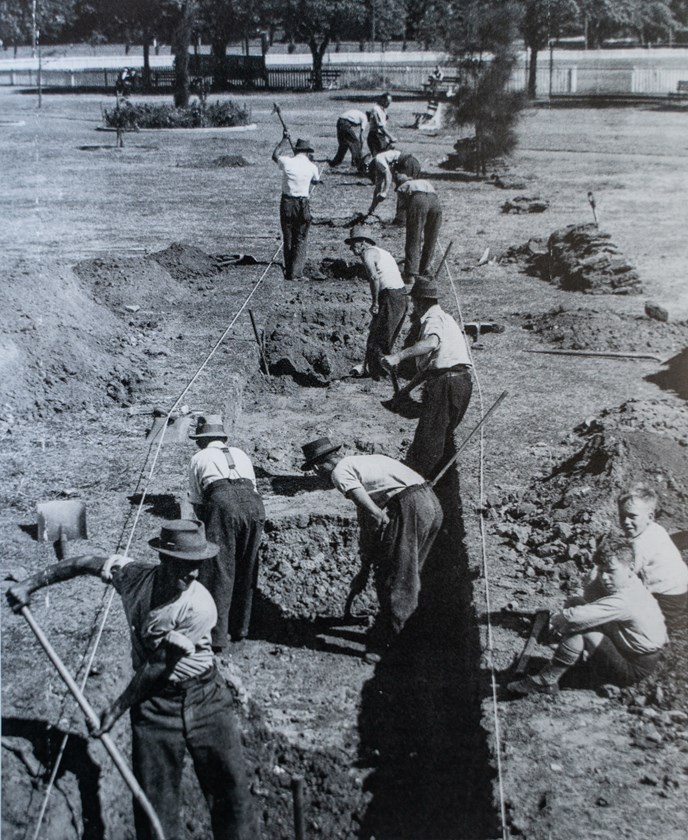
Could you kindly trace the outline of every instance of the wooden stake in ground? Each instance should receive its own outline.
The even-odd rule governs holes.
[[[596,203],[594,195],[592,191],[589,191],[587,195],[592,211],[595,225],[599,228],[599,223],[596,210]]]

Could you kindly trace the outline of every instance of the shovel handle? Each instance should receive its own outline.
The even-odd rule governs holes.
[[[21,613],[55,668],[93,727],[97,727],[100,722],[97,715],[36,621],[28,607],[23,606]],[[164,835],[159,818],[131,770],[124,760],[121,754],[108,734],[101,734],[99,738],[125,782],[149,819],[155,835],[160,840],[164,840]]]

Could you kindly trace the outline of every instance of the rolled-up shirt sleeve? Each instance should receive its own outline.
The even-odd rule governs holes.
[[[565,608],[558,614],[557,629],[564,635],[574,634],[587,631],[613,621],[622,621],[627,620],[631,617],[627,603],[624,599],[616,595],[611,595],[597,599],[592,603],[584,604]]]

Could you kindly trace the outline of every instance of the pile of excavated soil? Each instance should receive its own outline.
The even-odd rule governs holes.
[[[324,259],[316,265],[310,262],[306,263],[305,272],[308,277],[320,280],[341,280],[352,281],[367,280],[367,276],[362,263],[358,259],[353,261],[341,258],[329,258]]]
[[[526,314],[523,319],[523,329],[533,332],[559,348],[565,349],[632,352],[654,354],[664,356],[688,345],[688,326],[685,322],[673,323],[663,322],[643,316],[636,316],[604,310],[572,308],[561,305],[541,314]]]
[[[161,300],[174,305],[183,302],[188,295],[188,291],[166,270],[164,258],[158,261],[154,254],[152,258],[107,256],[78,262],[74,268],[74,272],[83,282],[85,288],[90,290],[96,303],[103,304],[115,312],[125,313],[137,311],[137,307],[145,309],[153,307],[159,309]]]
[[[222,155],[216,158],[211,162],[213,167],[219,168],[234,167],[245,167],[253,165],[251,161],[248,160],[241,155],[233,155]]]
[[[0,295],[2,337],[0,397],[0,433],[12,432],[18,422],[25,428],[26,421],[35,418],[48,418],[51,414],[80,411],[97,417],[101,408],[112,400],[125,406],[134,401],[149,375],[139,344],[141,332],[94,300],[91,292],[70,269],[41,276],[26,272],[5,278]]]
[[[523,263],[525,272],[539,277],[567,291],[579,291],[591,294],[639,294],[643,291],[640,279],[635,268],[624,258],[616,244],[612,242],[610,234],[600,230],[595,224],[577,224],[554,231],[545,244],[542,240],[532,239],[523,245],[510,248],[500,257],[501,261]]]
[[[174,280],[185,282],[206,278],[218,273],[218,268],[214,259],[199,248],[181,243],[173,243],[167,249],[150,255],[148,259],[157,263],[165,269]]]

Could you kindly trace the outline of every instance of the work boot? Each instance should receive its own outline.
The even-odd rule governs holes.
[[[525,678],[507,684],[507,691],[518,696],[523,696],[536,693],[554,696],[558,695],[560,690],[558,683],[547,683],[537,675],[535,676],[526,676]]]

